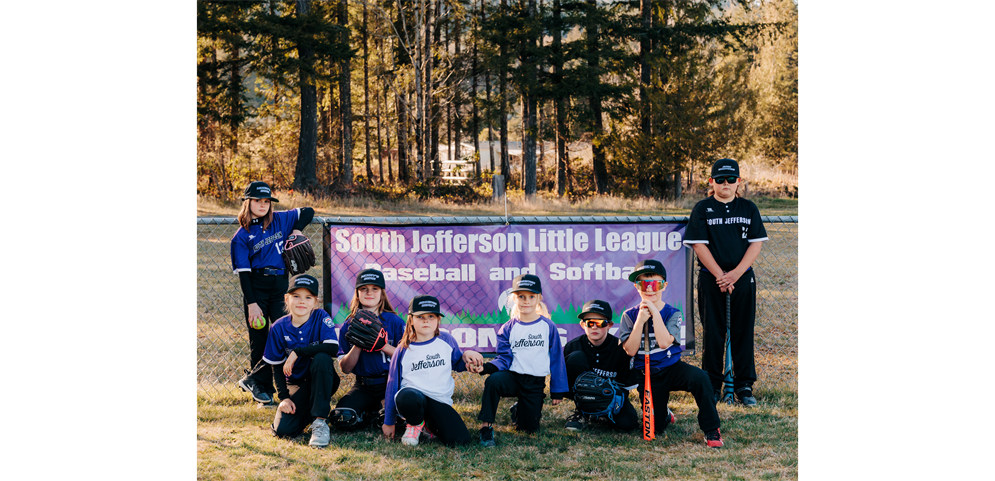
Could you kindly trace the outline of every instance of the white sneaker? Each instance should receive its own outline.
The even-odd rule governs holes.
[[[312,434],[310,440],[309,445],[313,447],[326,447],[330,441],[330,428],[324,420],[319,419],[315,419],[311,425]]]
[[[408,424],[401,440],[403,444],[411,446],[416,446],[419,442],[419,437],[422,431],[424,426],[424,422],[417,425]]]

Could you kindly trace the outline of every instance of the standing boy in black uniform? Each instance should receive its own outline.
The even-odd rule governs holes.
[[[599,376],[616,381],[627,391],[635,386],[625,386],[629,374],[632,357],[627,354],[620,344],[618,338],[608,333],[611,327],[613,314],[610,304],[601,300],[592,300],[585,303],[579,316],[585,334],[577,337],[567,343],[564,348],[565,360],[568,382],[572,392],[566,396],[573,398],[573,387],[578,377],[585,372],[592,371]],[[630,431],[639,426],[639,416],[631,404],[626,393],[620,411],[609,422],[615,431]],[[566,423],[566,429],[574,431],[583,430],[587,425],[588,419],[579,410],[575,410]]]
[[[731,296],[730,340],[734,375],[734,390],[739,401],[749,408],[757,404],[751,389],[757,378],[754,355],[754,331],[756,307],[756,283],[752,265],[759,254],[763,242],[768,239],[759,211],[753,202],[739,197],[740,173],[738,163],[731,159],[719,159],[712,167],[709,182],[712,195],[696,204],[690,217],[683,243],[692,247],[697,257],[700,270],[698,286],[698,307],[704,330],[702,369],[708,373],[717,402],[720,398],[724,366],[723,359],[726,330],[726,294]]]

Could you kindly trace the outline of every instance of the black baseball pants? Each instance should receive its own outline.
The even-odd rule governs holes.
[[[439,441],[450,447],[457,445],[470,444],[471,438],[464,421],[456,410],[450,405],[431,399],[415,388],[406,387],[396,393],[395,402],[397,413],[406,420],[406,424],[416,425],[425,422],[425,426],[438,437]],[[404,424],[398,423],[398,428],[404,428]]]
[[[662,433],[669,423],[669,418],[666,413],[670,392],[677,391],[690,392],[694,398],[699,411],[697,418],[699,426],[705,433],[720,427],[720,421],[715,404],[714,395],[710,385],[708,375],[701,369],[679,360],[675,363],[661,369],[655,373],[651,372],[650,380],[652,391],[652,397],[655,415],[654,420],[655,433]],[[640,398],[640,402],[645,402],[645,373],[641,370],[633,371],[633,375],[638,377],[638,391]]]
[[[293,414],[284,413],[278,409],[271,427],[274,434],[282,437],[299,435],[316,417],[327,418],[331,409],[330,402],[340,383],[340,379],[335,369],[333,359],[325,353],[318,353],[312,360],[307,377],[300,384],[287,386],[291,388],[291,400],[295,406],[295,410]]]
[[[730,342],[731,346],[734,389],[753,386],[757,378],[754,354],[754,332],[756,313],[756,285],[754,271],[750,268],[735,284],[731,297]],[[713,391],[720,389],[723,381],[725,367],[724,363],[726,331],[726,294],[721,292],[716,282],[716,278],[709,272],[702,270],[699,275],[698,290],[698,305],[699,317],[702,321],[704,335],[702,359],[702,369],[708,374]]]
[[[546,382],[544,377],[540,377],[508,371],[499,371],[489,375],[485,382],[481,402],[481,408],[477,418],[482,422],[493,423],[499,403],[501,397],[517,397],[518,403],[516,415],[517,419],[516,429],[529,433],[538,432]]]
[[[356,382],[348,393],[341,397],[336,405],[336,409],[341,409],[346,408],[354,410],[357,414],[361,416],[361,420],[354,425],[346,428],[348,430],[356,430],[368,427],[371,423],[378,415],[385,399],[386,381],[386,377],[383,383],[371,385],[362,384],[357,377]]]
[[[248,306],[243,297],[243,312],[249,339],[250,355],[250,368],[254,371],[249,375],[263,390],[271,395],[276,392],[273,382],[273,372],[269,364],[262,361],[270,327],[278,319],[286,315],[284,299],[289,283],[287,276],[268,276],[253,272],[250,276],[253,292],[257,304],[260,308],[267,322],[266,326],[261,329],[254,329],[249,325],[248,312]],[[259,367],[260,362],[265,365]]]

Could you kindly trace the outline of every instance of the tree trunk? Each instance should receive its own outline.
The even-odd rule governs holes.
[[[396,108],[398,120],[397,127],[397,138],[398,166],[397,164],[399,182],[403,184],[409,184],[410,180],[408,175],[407,156],[406,148],[408,141],[406,131],[408,122],[406,112],[406,106],[403,98],[399,93],[395,95],[396,99]]]
[[[340,81],[340,100],[342,111],[342,171],[341,178],[344,185],[351,185],[353,181],[353,144],[351,90],[351,61],[348,57],[341,62]],[[345,29],[342,40],[346,45],[350,44],[348,24],[348,0],[340,0],[339,7],[339,15],[340,25]]]
[[[368,10],[367,5],[364,1],[363,6],[363,23],[362,27],[363,35],[363,47],[364,93],[364,128],[365,158],[367,182],[372,183],[373,179],[370,150],[370,126],[369,119],[370,115],[369,82],[369,72],[368,61],[369,57],[368,26]]]
[[[299,72],[300,78],[300,129],[297,161],[295,171],[295,177],[292,187],[299,191],[313,191],[318,185],[316,174],[317,140],[317,99],[315,86],[309,73],[302,67]],[[306,65],[313,65],[314,57],[313,48],[306,42],[302,42],[297,45],[298,58]],[[298,18],[306,16],[310,13],[311,0],[296,0],[296,14]]]
[[[592,162],[596,191],[600,194],[608,194],[609,183],[603,148],[598,144],[604,130],[603,125],[601,100],[599,94],[595,93],[588,98],[593,117],[593,136],[595,140],[592,144]],[[600,55],[598,37],[598,26],[588,23],[588,62],[591,67],[598,68]],[[595,0],[587,0],[589,7],[592,11],[597,8]],[[600,86],[601,78],[595,80]]]
[[[566,150],[566,115],[562,90],[558,87],[562,82],[563,69],[562,54],[562,33],[560,0],[554,0],[553,4],[554,16],[553,41],[554,70],[553,83],[558,86],[554,88],[556,95],[554,102],[555,116],[556,162],[556,186],[557,196],[561,197],[565,194],[567,181],[566,173],[568,162],[568,154]]]

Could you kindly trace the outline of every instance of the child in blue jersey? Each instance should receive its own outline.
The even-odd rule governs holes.
[[[263,358],[278,373],[276,377],[277,393],[281,400],[271,427],[275,435],[282,437],[299,435],[310,422],[312,433],[309,444],[315,447],[326,447],[330,440],[330,433],[326,420],[329,416],[331,398],[337,390],[340,381],[334,366],[335,355],[338,351],[338,343],[333,321],[327,312],[318,308],[318,280],[311,276],[303,274],[293,278],[285,298],[288,314],[273,323]]]
[[[337,428],[345,430],[354,430],[367,427],[377,418],[384,406],[386,384],[390,360],[404,332],[405,327],[404,322],[396,313],[387,295],[383,273],[375,269],[366,269],[357,274],[354,296],[350,303],[350,313],[340,332],[339,364],[344,374],[354,374],[356,380],[351,390],[339,400],[332,415],[332,423]],[[354,315],[360,309],[366,309],[377,314],[387,334],[387,343],[378,351],[366,351],[350,343],[346,336]]]
[[[231,239],[231,250],[232,268],[238,276],[243,296],[243,311],[248,332],[250,352],[250,371],[237,383],[241,389],[250,393],[255,401],[273,406],[272,395],[275,391],[273,384],[274,373],[262,359],[271,323],[285,314],[284,296],[288,288],[288,276],[282,256],[282,248],[291,235],[303,235],[302,230],[312,221],[314,210],[308,207],[273,213],[272,204],[279,202],[272,194],[269,186],[263,182],[251,182],[244,192],[242,206],[238,216],[240,227]]]
[[[515,277],[512,284],[514,303],[511,314],[511,319],[499,328],[497,336],[497,352],[494,360],[483,365],[481,373],[489,375],[485,382],[478,419],[483,422],[479,433],[481,446],[494,447],[493,425],[500,397],[517,397],[518,402],[511,408],[512,422],[517,430],[532,433],[538,431],[546,383],[545,377],[549,374],[552,405],[557,405],[569,391],[561,343],[558,331],[549,317],[548,310],[541,301],[541,280],[536,276],[529,273]]]
[[[440,332],[439,326],[442,315],[439,300],[432,296],[424,295],[413,298],[410,304],[407,325],[399,346],[391,361],[386,391],[385,420],[381,430],[388,439],[394,437],[397,414],[406,419],[406,428],[402,438],[402,443],[413,446],[418,444],[423,430],[429,431],[447,446],[472,443],[472,439],[463,420],[452,406],[452,396],[455,384],[451,373],[469,370],[476,373],[482,369],[483,357],[473,350],[462,351],[453,337],[447,332]]]
[[[720,421],[716,409],[708,376],[703,370],[680,361],[682,349],[679,339],[682,316],[680,311],[662,301],[662,294],[666,287],[666,270],[660,261],[650,259],[638,262],[628,280],[634,283],[641,300],[640,304],[623,312],[617,336],[628,355],[633,356],[633,368],[630,375],[630,383],[637,384],[641,401],[645,404],[645,370],[649,368],[653,405],[660,412],[668,404],[670,391],[683,391],[692,393],[699,410],[698,422],[705,435],[706,446],[718,448],[724,445],[719,431]],[[672,416],[655,416],[655,432],[661,434],[672,420]],[[648,347],[651,365],[645,366],[644,340]],[[643,329],[649,323],[648,339],[643,339]]]

